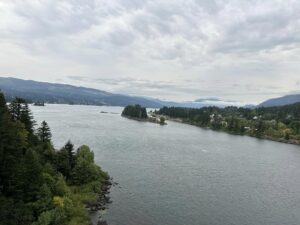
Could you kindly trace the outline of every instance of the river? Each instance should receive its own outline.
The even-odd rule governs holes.
[[[111,190],[111,198],[113,202],[105,214],[105,218],[109,225],[300,225],[300,147],[266,140],[261,140],[245,136],[238,136],[204,129],[184,124],[168,121],[166,126],[161,126],[157,124],[130,120],[120,116],[122,108],[118,107],[63,105],[52,104],[44,107],[32,106],[34,117],[39,124],[43,119],[48,122],[53,135],[52,140],[55,147],[61,148],[69,138],[77,146],[84,144],[89,145],[95,154],[95,160],[104,170],[108,171],[118,185]],[[102,110],[109,113],[100,113]]]

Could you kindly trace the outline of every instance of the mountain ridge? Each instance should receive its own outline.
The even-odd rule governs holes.
[[[300,102],[300,94],[294,94],[290,95],[287,95],[275,98],[272,98],[265,101],[259,104],[258,107],[267,107],[280,106],[292,104]]]
[[[66,84],[52,83],[46,82],[42,82],[31,80],[25,80],[16,78],[6,77],[0,77],[0,88],[3,92],[8,100],[10,100],[17,96],[21,97],[34,102],[37,101],[44,101],[49,103],[70,104],[97,105],[124,106],[131,104],[139,104],[147,107],[158,108],[162,106],[159,103],[152,100],[141,97],[118,94],[115,94],[108,92],[96,89],[77,86]]]
[[[249,105],[231,101],[225,101],[216,97],[204,98],[199,98],[193,101],[184,101],[180,102],[163,100],[156,98],[136,96],[132,96],[124,94],[118,94],[92,88],[67,84],[44,82],[8,77],[0,77],[0,89],[5,95],[8,100],[9,101],[18,96],[23,98],[32,102],[40,102],[64,104],[100,105],[117,106],[124,106],[128,105],[139,104],[144,107],[151,108],[160,108],[164,106],[171,107],[199,108],[207,106],[215,106],[220,107],[233,106],[249,108],[269,107],[286,105],[300,102],[300,94],[288,95],[276,98],[269,99],[257,105]]]
[[[144,107],[151,108],[160,108],[164,106],[171,107],[183,107],[200,108],[206,106],[212,106],[225,107],[233,104],[233,102],[228,102],[215,98],[204,99],[192,101],[184,101],[180,102],[163,100],[157,98],[133,96],[122,94],[116,94],[101,90],[79,86],[70,85],[70,84],[53,83],[30,80],[26,80],[10,77],[0,77],[0,87],[9,101],[17,96],[33,102],[38,102],[42,101],[48,103],[71,104],[96,105],[123,106],[134,104],[139,104]]]

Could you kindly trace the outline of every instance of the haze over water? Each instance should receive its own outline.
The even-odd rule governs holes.
[[[300,147],[296,146],[242,136],[231,135],[173,122],[167,121],[167,126],[130,120],[119,116],[123,108],[115,107],[81,106],[59,105],[48,105],[44,107],[31,107],[38,123],[45,119],[49,124],[53,135],[52,139],[55,146],[61,148],[69,138],[77,147],[82,144],[88,144],[94,152],[96,162],[114,178],[120,184],[111,190],[112,203],[105,217],[109,225],[181,225],[185,224],[194,225],[300,225]],[[110,113],[99,113],[104,110]]]

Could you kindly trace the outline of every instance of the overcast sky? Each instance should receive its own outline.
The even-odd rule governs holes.
[[[245,102],[259,102],[267,98],[299,92],[300,88],[300,0],[266,0],[262,1],[244,0],[111,0],[0,0],[0,76],[21,78],[78,85],[96,88],[112,92],[155,97],[172,100],[191,100],[199,98],[212,97]]]

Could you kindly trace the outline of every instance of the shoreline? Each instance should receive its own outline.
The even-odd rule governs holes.
[[[102,218],[101,212],[108,209],[107,205],[112,203],[109,196],[110,192],[110,188],[114,185],[116,185],[112,178],[108,177],[108,178],[101,182],[101,191],[97,193],[97,197],[95,202],[86,202],[85,204],[85,208],[87,209],[90,219],[90,224],[93,225],[103,225],[107,224],[107,221]]]
[[[284,139],[277,139],[273,137],[267,136],[261,137],[257,137],[250,135],[246,134],[242,134],[230,132],[225,131],[220,129],[221,130],[215,130],[209,127],[203,127],[191,122],[186,122],[179,118],[173,118],[166,116],[165,115],[166,120],[168,120],[179,123],[186,124],[197,127],[205,129],[209,129],[209,130],[221,132],[226,133],[231,135],[235,135],[244,136],[250,137],[263,140],[267,140],[282,143],[287,144],[296,145],[300,146],[300,141],[293,139],[288,140]]]
[[[156,119],[149,117],[144,119],[142,118],[138,118],[125,115],[120,115],[123,117],[128,119],[135,120],[141,122],[148,122],[157,124],[162,125],[167,125],[167,124],[166,122],[162,123],[161,122],[156,120]]]

